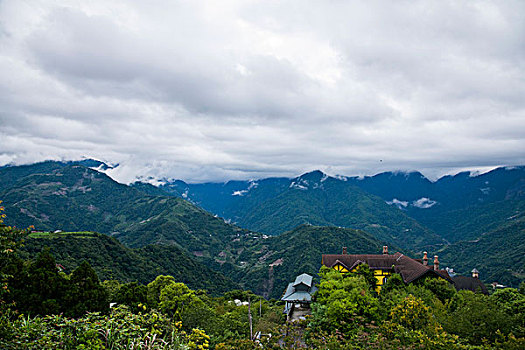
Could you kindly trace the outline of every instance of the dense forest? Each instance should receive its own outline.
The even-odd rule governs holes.
[[[119,280],[123,275],[113,275],[118,279],[107,279],[101,282],[96,272],[87,261],[79,262],[72,271],[63,271],[48,248],[42,248],[34,258],[24,258],[23,244],[32,239],[30,231],[17,229],[0,222],[0,266],[2,287],[0,294],[0,347],[8,349],[36,349],[49,348],[72,349],[274,349],[282,348],[345,349],[523,349],[525,345],[525,284],[518,289],[507,288],[488,295],[466,291],[457,292],[445,279],[428,278],[406,286],[398,275],[391,277],[378,295],[375,291],[375,278],[365,265],[355,273],[343,274],[331,269],[320,268],[318,288],[312,303],[312,315],[300,322],[286,323],[282,304],[275,300],[267,300],[248,291],[234,290],[213,296],[203,289],[192,289],[173,276],[160,275],[144,283]],[[93,233],[77,233],[85,239],[92,239]],[[61,240],[64,236],[56,235],[53,239]]]

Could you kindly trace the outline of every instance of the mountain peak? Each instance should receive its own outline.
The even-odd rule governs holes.
[[[296,178],[297,179],[301,179],[309,181],[318,182],[319,182],[328,177],[329,176],[319,170],[313,170],[315,171],[308,172],[303,174]]]

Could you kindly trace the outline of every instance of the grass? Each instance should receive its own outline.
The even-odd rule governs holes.
[[[54,238],[67,235],[80,236],[86,236],[84,237],[94,236],[95,234],[94,232],[86,231],[79,231],[77,232],[33,232],[29,234],[29,238]]]

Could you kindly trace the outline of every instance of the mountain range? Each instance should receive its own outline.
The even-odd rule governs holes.
[[[319,171],[311,172],[292,179],[274,178],[252,181],[232,181],[225,183],[188,184],[179,180],[164,183],[154,189],[163,189],[166,193],[187,199],[203,208],[243,227],[268,234],[276,234],[303,223],[341,226],[363,229],[395,242],[401,242],[411,248],[428,248],[434,244],[443,244],[442,238],[448,243],[475,238],[523,215],[525,199],[525,167],[502,167],[480,175],[464,172],[451,176],[445,176],[433,182],[418,172],[388,172],[366,177],[331,177]],[[141,186],[137,182],[131,186]],[[409,230],[401,234],[399,230]]]
[[[454,267],[461,273],[467,273],[474,267],[481,271],[481,279],[515,285],[525,279],[524,236],[523,226],[525,207],[525,167],[500,168],[478,176],[468,173],[447,176],[432,182],[419,173],[388,172],[369,177],[331,177],[317,170],[294,178],[271,178],[254,181],[232,181],[224,183],[189,184],[179,180],[162,182],[157,186],[142,182],[126,185],[115,182],[103,172],[110,167],[98,161],[86,160],[80,162],[46,162],[22,166],[0,167],[0,200],[4,201],[9,223],[22,227],[33,225],[37,231],[96,231],[117,239],[125,245],[117,249],[173,249],[179,257],[184,255],[185,266],[199,266],[192,274],[205,267],[225,276],[225,280],[232,280],[267,297],[278,297],[288,281],[301,272],[315,273],[320,265],[320,255],[324,253],[338,253],[343,245],[356,253],[379,253],[383,244],[411,255],[419,256],[423,250],[439,255],[443,265]],[[144,266],[158,266],[151,270],[160,271],[164,268],[153,256],[135,252]],[[71,252],[61,255],[69,264],[80,258]],[[124,274],[126,279],[136,278],[136,274]],[[174,265],[169,265],[165,271],[173,271]]]

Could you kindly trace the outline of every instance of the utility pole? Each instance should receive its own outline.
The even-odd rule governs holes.
[[[259,316],[261,319],[262,315],[262,298],[260,298],[259,312]]]
[[[248,301],[249,303],[249,308],[248,313],[249,319],[250,335],[250,340],[253,340],[253,332],[252,323],[251,306],[251,302],[250,297]]]

